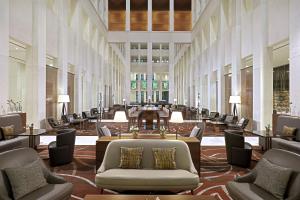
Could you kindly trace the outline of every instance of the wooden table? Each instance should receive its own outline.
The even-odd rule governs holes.
[[[263,139],[265,144],[264,143],[265,149],[262,147],[262,150],[268,150],[272,148],[272,139],[274,136],[272,131],[271,129],[268,135],[265,130],[260,130],[258,131],[252,131],[251,133],[254,135],[258,136]]]
[[[138,126],[141,127],[142,127],[142,122],[144,118],[146,122],[146,129],[151,130],[153,129],[153,120],[156,119],[157,121],[157,127],[159,130],[160,124],[160,123],[159,113],[157,113],[161,110],[155,107],[144,107],[139,111],[138,120]]]
[[[84,198],[84,200],[155,200],[158,198],[157,197],[161,200],[217,200],[217,198],[213,196],[203,195],[86,195]]]
[[[133,139],[132,135],[130,134],[125,135],[123,134],[120,139],[118,136],[104,136],[97,140],[96,143],[96,169],[98,169],[102,163],[107,146],[111,141],[121,139]],[[195,137],[184,137],[178,136],[178,140],[184,141],[188,146],[190,150],[191,156],[195,167],[199,174],[200,174],[200,141]],[[168,134],[165,139],[162,139],[159,134],[139,134],[137,139],[151,139],[172,140],[176,140],[176,135],[174,134]]]

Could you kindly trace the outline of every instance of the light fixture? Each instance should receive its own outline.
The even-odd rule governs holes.
[[[183,120],[182,112],[178,111],[173,111],[171,115],[171,118],[169,122],[172,123],[181,123],[185,122]],[[178,133],[177,135],[178,132],[176,128],[176,130],[176,140],[177,138]]]
[[[62,116],[66,114],[66,108],[65,103],[69,103],[70,101],[69,95],[59,95],[58,98],[58,103],[63,103],[62,110]]]
[[[239,96],[230,96],[229,101],[229,103],[234,104],[233,111],[233,115],[236,116],[237,116],[238,113],[237,112],[236,104],[240,104],[241,102],[241,97]]]
[[[121,123],[128,122],[125,112],[126,111],[116,111],[114,117],[113,122],[117,122]],[[122,124],[121,125],[121,129],[119,134],[119,138],[121,138]]]

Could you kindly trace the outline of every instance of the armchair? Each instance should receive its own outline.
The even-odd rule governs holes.
[[[67,123],[61,123],[56,119],[53,117],[51,117],[47,119],[48,122],[52,129],[59,129],[57,130],[67,128],[69,124]]]
[[[227,131],[224,132],[225,136],[226,152],[227,156],[227,160],[229,164],[240,166],[246,168],[250,166],[252,153],[252,146],[244,141],[244,136],[242,135],[231,132],[225,132]]]
[[[61,130],[57,132],[56,141],[51,142],[48,146],[49,155],[50,161],[51,166],[54,166],[66,164],[72,162],[74,151],[75,142],[76,134],[76,130],[74,129],[64,129],[66,130]]]
[[[245,129],[249,122],[249,119],[243,117],[243,118],[240,119],[238,123],[234,124],[228,124],[228,129],[241,130],[243,131]]]
[[[42,199],[61,200],[65,200],[69,199],[72,193],[73,188],[72,184],[67,182],[61,177],[60,177],[48,170],[36,151],[30,148],[22,148],[18,149],[12,150],[0,153],[0,169],[1,171],[6,168],[12,168],[21,167],[32,163],[38,161],[42,169],[44,177],[48,183],[47,185],[28,194],[21,198],[25,200],[32,199]],[[0,199],[13,199],[11,192],[12,188],[4,173],[0,173]]]

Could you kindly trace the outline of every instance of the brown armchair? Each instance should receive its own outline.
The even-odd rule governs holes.
[[[244,136],[239,134],[234,133],[225,131],[225,138],[226,148],[227,160],[229,164],[235,165],[243,167],[249,167],[251,162],[252,150],[252,146],[248,143],[244,141]]]

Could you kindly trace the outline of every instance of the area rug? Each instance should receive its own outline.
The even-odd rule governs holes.
[[[244,174],[254,167],[261,156],[261,152],[257,151],[253,151],[252,163],[250,169],[241,168],[229,165],[226,160],[226,151],[224,147],[203,147],[201,152],[201,174],[200,178],[201,182],[198,188],[194,191],[195,195],[208,195],[215,196],[220,200],[231,200],[226,189],[225,184],[229,181],[233,180],[235,176]],[[63,177],[74,185],[74,189],[71,200],[82,200],[86,194],[100,194],[100,192],[97,188],[94,182],[95,173],[96,169],[95,164],[95,146],[76,146],[75,151],[74,159],[72,163],[63,166],[55,167],[49,167],[49,163],[47,146],[40,146],[38,150],[41,157],[49,168],[52,171]],[[116,191],[104,190],[104,194],[118,194]],[[190,194],[190,191],[185,191],[178,194]],[[159,194],[167,194],[165,193],[156,193]]]

